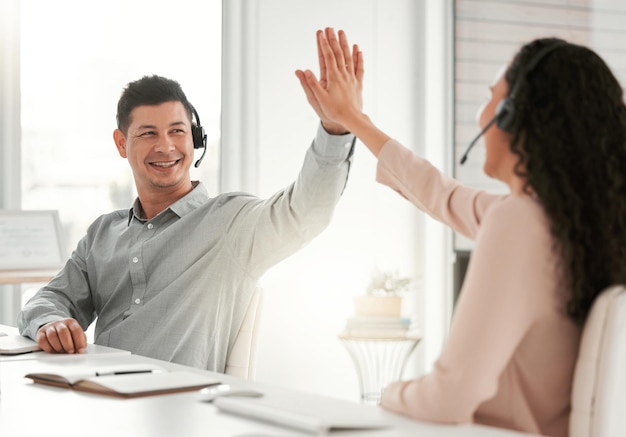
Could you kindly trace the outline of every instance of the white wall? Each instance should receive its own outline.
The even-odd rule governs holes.
[[[20,166],[15,164],[20,162],[20,139],[21,135],[20,124],[20,69],[19,38],[15,17],[19,15],[19,5],[18,0],[3,0],[0,4],[0,147],[0,209],[17,209],[20,204],[20,190],[15,181],[20,179]],[[18,286],[0,285],[0,323],[14,324],[15,320],[15,310],[20,304],[20,291]]]
[[[365,110],[380,127],[414,150],[423,152],[426,97],[424,90],[425,29],[424,20],[426,2],[410,0],[323,0],[314,2],[301,0],[226,1],[224,9],[230,8],[226,38],[226,60],[231,76],[225,81],[223,147],[247,158],[224,166],[223,189],[247,189],[266,197],[294,179],[317,127],[318,119],[306,100],[293,71],[308,68],[317,71],[315,31],[327,26],[346,30],[350,43],[358,43],[365,55]],[[358,144],[347,188],[329,228],[307,247],[268,272],[262,281],[265,291],[257,379],[264,382],[354,400],[358,399],[358,383],[353,363],[337,337],[352,309],[352,296],[363,293],[373,267],[394,270],[417,277],[422,274],[424,263],[424,218],[410,204],[387,188],[375,183],[375,160],[362,144]],[[438,353],[439,343],[428,347],[426,339],[419,347],[405,376],[415,376],[431,364],[423,357],[422,348]],[[422,295],[416,294],[406,310],[424,321]],[[441,261],[437,257],[429,262],[440,264],[431,274],[443,276]],[[434,314],[438,328],[448,317]],[[434,244],[441,247],[445,242],[441,236]],[[440,289],[434,293],[445,297],[447,290]],[[439,140],[438,151],[446,146]],[[441,333],[432,337],[440,340]]]

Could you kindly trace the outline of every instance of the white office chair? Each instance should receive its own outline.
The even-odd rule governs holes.
[[[572,401],[572,409],[570,419],[570,437],[622,437],[626,435],[626,285],[614,285],[602,292],[596,299],[585,323],[573,382]]]
[[[253,295],[247,310],[243,321],[227,360],[225,369],[225,373],[237,377],[253,380],[255,375],[257,345],[258,341],[258,330],[260,319],[262,296],[262,289],[257,287]]]

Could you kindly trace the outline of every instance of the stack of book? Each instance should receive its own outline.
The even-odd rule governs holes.
[[[405,336],[416,330],[415,321],[409,317],[381,316],[364,316],[358,315],[348,319],[344,331],[345,335],[359,337],[390,337]]]

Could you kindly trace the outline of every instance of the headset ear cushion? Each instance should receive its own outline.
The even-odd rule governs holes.
[[[192,125],[192,137],[194,148],[197,149],[205,147],[205,140],[206,136],[204,130],[205,129],[201,126]]]
[[[499,102],[496,108],[496,125],[502,130],[506,132],[511,132],[515,115],[515,103],[514,99],[510,97],[506,97]]]

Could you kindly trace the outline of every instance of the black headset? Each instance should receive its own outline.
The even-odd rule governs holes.
[[[516,104],[515,100],[521,88],[524,81],[527,77],[545,57],[557,48],[567,45],[568,43],[564,41],[558,41],[545,47],[541,50],[529,61],[527,66],[522,74],[520,74],[507,96],[499,102],[496,108],[494,116],[468,146],[459,163],[464,164],[471,149],[490,127],[495,122],[500,129],[506,132],[512,133],[515,116],[515,110]]]
[[[189,103],[192,113],[195,119],[195,123],[192,121],[191,131],[194,149],[204,148],[203,152],[201,156],[196,162],[194,166],[198,168],[206,153],[207,136],[204,129],[201,124],[199,116],[195,108]]]

